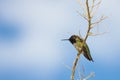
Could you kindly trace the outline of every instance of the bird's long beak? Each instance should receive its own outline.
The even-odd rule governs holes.
[[[63,39],[60,41],[68,41],[70,39]]]

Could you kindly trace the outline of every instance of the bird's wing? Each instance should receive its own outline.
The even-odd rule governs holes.
[[[93,60],[91,56],[89,48],[87,44],[85,43],[83,47],[83,53],[84,51],[83,55],[90,61],[94,61]]]

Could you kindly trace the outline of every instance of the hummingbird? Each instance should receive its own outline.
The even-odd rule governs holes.
[[[74,47],[75,47],[78,52],[78,54],[81,50],[82,49],[82,53],[79,54],[83,54],[86,59],[93,62],[93,60],[91,56],[89,48],[86,42],[85,41],[84,45],[82,45],[83,41],[84,40],[77,35],[73,35],[68,39],[64,39],[62,40],[67,40],[71,42]],[[82,47],[82,46],[83,46],[84,47]]]

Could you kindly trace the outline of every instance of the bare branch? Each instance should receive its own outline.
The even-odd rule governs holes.
[[[91,12],[90,10],[91,14],[91,18],[92,17],[96,14],[101,3],[101,1],[102,0],[98,1],[99,2],[95,4],[95,1],[91,8]]]
[[[86,5],[87,13],[87,17],[88,21],[87,19],[88,23],[88,28],[87,33],[83,42],[82,45],[83,46],[87,39],[88,38],[91,27],[91,18],[90,13],[88,0],[86,0]],[[83,49],[81,49],[77,55],[77,56],[73,64],[72,71],[71,79],[74,80],[74,76],[77,64],[78,61],[80,57],[80,53],[81,54]],[[82,46],[82,48],[83,48],[83,47]]]
[[[96,0],[92,0],[92,5],[90,11],[91,12],[92,12],[94,7],[95,1]]]
[[[106,18],[107,17],[102,16],[99,20],[93,23],[92,20],[92,19],[97,11],[99,6],[101,2],[101,1],[102,0],[98,1],[99,2],[95,4],[95,1],[97,0],[92,0],[92,4],[90,6],[89,1],[90,0],[83,0],[85,1],[85,5],[84,6],[86,7],[84,11],[83,9],[84,13],[83,11],[84,14],[81,14],[78,10],[77,12],[78,14],[86,20],[87,20],[88,27],[87,25],[88,28],[85,36],[82,44],[80,45],[82,46],[80,51],[78,53],[76,57],[74,62],[73,63],[72,72],[71,76],[71,80],[74,80],[75,72],[77,64],[83,49],[83,45],[84,45],[88,37],[94,35],[92,34],[94,33],[90,32],[93,27],[94,26],[98,24]],[[81,77],[81,80],[89,80],[87,79],[93,76],[93,74],[91,74],[86,77],[82,79]],[[82,6],[81,2],[80,1],[80,6]],[[98,34],[93,34],[96,35],[100,35]],[[104,34],[103,32],[102,34]]]
[[[82,48],[79,53],[78,53],[76,58],[73,64],[72,71],[71,79],[74,80],[74,76],[77,64],[78,61],[80,57],[81,52],[82,54]]]
[[[84,40],[83,45],[85,43],[88,37],[89,31],[90,33],[91,25],[91,14],[90,16],[91,13],[90,12],[88,0],[86,0],[86,4],[87,12],[88,24],[88,28],[87,33]]]
[[[80,7],[83,11],[84,12],[85,12],[85,8],[84,5],[81,0],[77,0],[78,4],[79,2]]]
[[[96,73],[92,72],[82,80],[87,80],[92,77],[96,75],[94,74]]]
[[[104,33],[100,33],[92,34],[94,33],[90,34],[88,35],[90,36],[97,36],[102,35],[107,33],[109,32],[102,32]]]
[[[82,66],[82,72],[80,72],[80,68],[78,67],[79,69],[78,68],[79,79],[78,80],[80,79],[81,80],[85,77],[84,72],[85,74],[84,66]],[[78,66],[79,66],[81,66],[79,64],[78,62]]]
[[[76,11],[78,14],[86,20],[88,19],[86,17],[85,14],[82,14],[78,11]]]
[[[70,66],[65,64],[64,62],[63,64],[67,69],[71,70],[71,67]]]
[[[94,8],[95,7],[101,4],[101,2],[103,1],[99,0],[97,4],[94,4]]]
[[[83,38],[82,37],[79,29],[79,37]]]
[[[108,17],[104,16],[102,16],[99,18],[100,19],[90,25],[92,25],[91,29],[92,28],[96,25],[97,25]]]

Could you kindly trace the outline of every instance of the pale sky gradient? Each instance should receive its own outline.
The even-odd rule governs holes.
[[[0,41],[0,62],[1,66],[0,67],[7,67],[5,66],[12,67],[10,66],[25,67],[32,66],[36,68],[39,68],[40,71],[45,71],[45,75],[51,72],[51,71],[55,72],[59,67],[62,71],[61,66],[64,66],[63,63],[70,65],[72,65],[72,63],[74,59],[77,52],[69,42],[63,42],[60,40],[64,38],[68,38],[73,34],[79,34],[79,29],[81,30],[82,34],[84,34],[83,32],[85,23],[81,17],[76,13],[76,10],[79,10],[79,4],[74,0],[68,0],[64,1],[64,0],[59,1],[53,0],[2,0],[0,2],[0,23],[4,23],[8,27],[14,28],[19,31],[15,33],[18,36],[9,41],[9,37],[8,40],[3,39],[1,36]],[[98,15],[105,15],[109,17],[103,22],[98,26],[101,27],[99,31],[103,32],[107,30],[110,32],[108,33],[100,36],[94,37],[89,37],[88,41],[87,42],[90,48],[92,56],[93,56],[95,63],[93,64],[87,64],[90,65],[99,65],[105,68],[109,67],[113,68],[117,66],[119,68],[120,64],[118,61],[120,56],[119,51],[120,53],[120,36],[119,38],[120,30],[120,26],[119,28],[120,22],[119,23],[120,16],[119,3],[120,1],[116,0],[103,0],[101,5],[99,11]],[[5,27],[3,26],[0,25],[0,27]],[[84,58],[82,58],[84,63]],[[94,68],[91,69],[94,70]]]

